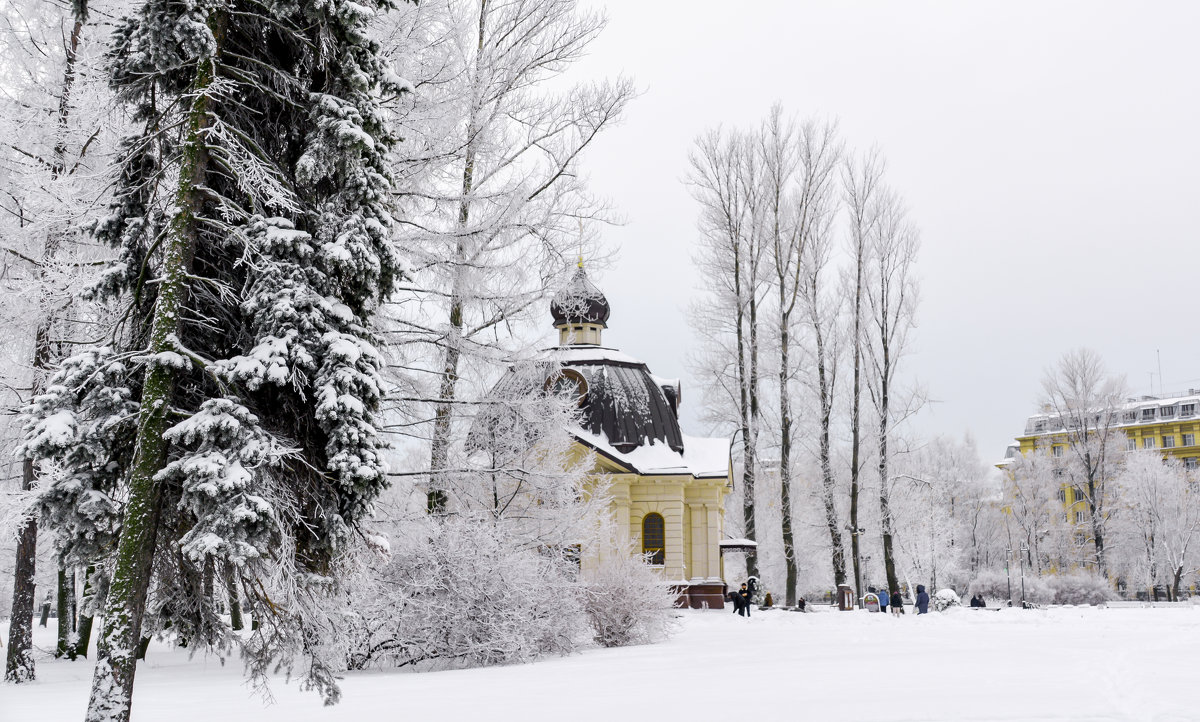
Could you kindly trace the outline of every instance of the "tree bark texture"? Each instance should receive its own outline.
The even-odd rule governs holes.
[[[35,666],[32,653],[32,633],[35,593],[37,518],[30,518],[19,534],[14,578],[14,590],[6,660],[5,681],[19,683],[35,680]],[[23,463],[22,489],[27,491],[32,488],[35,478],[33,460],[26,458]]]
[[[163,436],[172,424],[169,415],[174,397],[177,369],[157,362],[148,367],[141,400],[135,453],[130,472],[129,495],[117,548],[116,561],[105,607],[103,630],[98,642],[98,654],[87,715],[88,722],[128,722],[144,611],[153,571],[155,545],[161,514],[161,487],[154,477],[165,466],[169,444]],[[202,211],[204,181],[209,159],[204,134],[210,125],[208,89],[217,76],[215,55],[221,53],[226,20],[224,12],[217,9],[206,18],[215,40],[214,58],[199,63],[192,89],[193,99],[188,113],[176,201],[178,208],[163,242],[163,258],[153,316],[149,353],[154,354],[175,350],[175,338],[188,291],[188,279],[198,238],[199,217]]]
[[[75,650],[75,655],[86,658],[88,654],[93,623],[93,618],[91,614],[80,613],[78,624],[78,637]],[[89,566],[85,571],[82,599],[85,603],[92,591],[91,578],[95,571],[94,567]]]
[[[70,640],[73,619],[70,598],[73,594],[73,584],[69,584],[69,576],[65,567],[60,560],[57,578],[56,610],[57,618],[57,639],[55,657],[59,658],[66,656],[73,660],[75,659],[75,649]]]

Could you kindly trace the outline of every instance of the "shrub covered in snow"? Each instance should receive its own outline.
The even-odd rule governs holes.
[[[636,555],[621,553],[618,548],[616,552],[606,555],[595,570],[591,570],[586,574],[582,592],[584,610],[596,642],[606,648],[653,642],[665,638],[673,629],[675,617],[674,606],[675,596],[651,568]]]
[[[452,518],[428,522],[421,534],[398,545],[368,599],[351,600],[352,628],[346,663],[351,670],[374,666],[397,667],[423,663],[436,667],[468,667],[527,661],[542,655],[570,653],[585,636],[574,563],[562,551],[517,546],[489,521]]]
[[[970,595],[980,594],[986,599],[998,600],[1005,604],[1009,598],[1008,576],[1002,571],[983,570],[979,572],[969,586]]]
[[[945,611],[952,607],[961,607],[961,600],[958,594],[951,589],[947,588],[935,593],[931,601],[933,608],[937,611]]]
[[[1094,605],[1118,598],[1105,576],[1083,571],[1076,571],[1070,573],[1054,575],[1045,579],[1052,592],[1052,604],[1085,604]]]
[[[1040,577],[1027,573],[1022,580],[1020,573],[1014,573],[1011,580],[1013,600],[1017,604],[1023,598],[1030,603],[1039,605],[1054,604],[1097,604],[1116,598],[1116,594],[1103,576],[1078,571],[1069,573],[1048,575]],[[970,585],[971,593],[982,593],[984,597],[1007,602],[1009,578],[1002,572],[984,571]]]

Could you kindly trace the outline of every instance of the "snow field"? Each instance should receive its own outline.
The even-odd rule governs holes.
[[[156,642],[138,673],[133,710],[134,722],[353,721],[428,719],[451,722],[474,720],[672,720],[705,719],[948,721],[1120,721],[1177,722],[1200,719],[1197,678],[1200,667],[1200,606],[1176,608],[955,610],[900,618],[863,612],[838,613],[824,608],[809,614],[758,610],[748,621],[726,611],[682,612],[679,634],[663,644],[617,649],[600,649],[525,665],[427,673],[384,671],[348,674],[343,682],[344,702],[323,708],[318,697],[279,680],[272,688],[278,703],[266,707],[241,681],[240,663],[199,658]],[[0,722],[82,720],[92,665],[40,658],[36,683],[0,688]],[[53,620],[49,629],[35,628],[35,642],[41,650],[53,649]]]

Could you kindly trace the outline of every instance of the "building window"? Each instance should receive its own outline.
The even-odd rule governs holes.
[[[656,513],[649,513],[642,520],[642,551],[649,564],[660,566],[665,565],[665,525],[663,517]]]
[[[1175,440],[1173,435],[1164,435],[1163,438],[1163,448],[1174,448],[1175,444]]]
[[[1086,517],[1085,512],[1081,511],[1077,511],[1075,514],[1075,521],[1078,525],[1084,523]]]
[[[1197,468],[1197,457],[1188,457],[1184,459],[1184,467],[1187,469],[1192,470]]]
[[[1137,450],[1137,440],[1134,438],[1127,438],[1127,450]]]
[[[1182,404],[1180,408],[1180,417],[1190,417],[1195,415],[1195,403],[1190,403],[1186,404]]]
[[[1083,489],[1079,487],[1074,487],[1072,491],[1073,491],[1074,501],[1076,503],[1082,503],[1086,501],[1086,498]]]
[[[1052,447],[1052,455],[1055,457],[1063,457],[1063,447],[1058,445]]]
[[[1066,490],[1061,488],[1058,491],[1058,500],[1062,503],[1066,503]]]
[[[1171,406],[1169,407],[1164,407],[1160,408],[1159,413],[1160,418],[1164,419],[1173,418],[1175,415],[1175,407]]]
[[[1142,441],[1142,449],[1155,449],[1155,439],[1152,437],[1145,437]]]
[[[1124,411],[1123,414],[1123,421],[1128,423],[1132,423],[1137,420],[1137,416],[1135,411]]]
[[[1155,416],[1155,408],[1147,408],[1142,410],[1141,415],[1142,421],[1150,421],[1154,420]]]
[[[1195,445],[1195,438],[1194,433],[1186,433],[1182,435],[1182,446],[1186,447]]]

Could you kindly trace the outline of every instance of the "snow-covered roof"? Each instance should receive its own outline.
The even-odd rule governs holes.
[[[724,549],[732,549],[753,548],[757,548],[757,542],[744,538],[739,538],[735,539],[727,539],[719,541],[719,546]]]
[[[581,442],[608,457],[642,475],[670,475],[687,474],[697,478],[723,478],[728,475],[729,455],[729,440],[725,438],[712,438],[684,436],[684,451],[679,453],[660,440],[654,440],[625,452],[619,451],[603,436],[578,428],[571,431]]]
[[[643,362],[633,357],[611,348],[592,345],[573,345],[548,348],[544,352],[547,357],[564,365],[594,363],[615,363],[637,365],[642,365]]]

